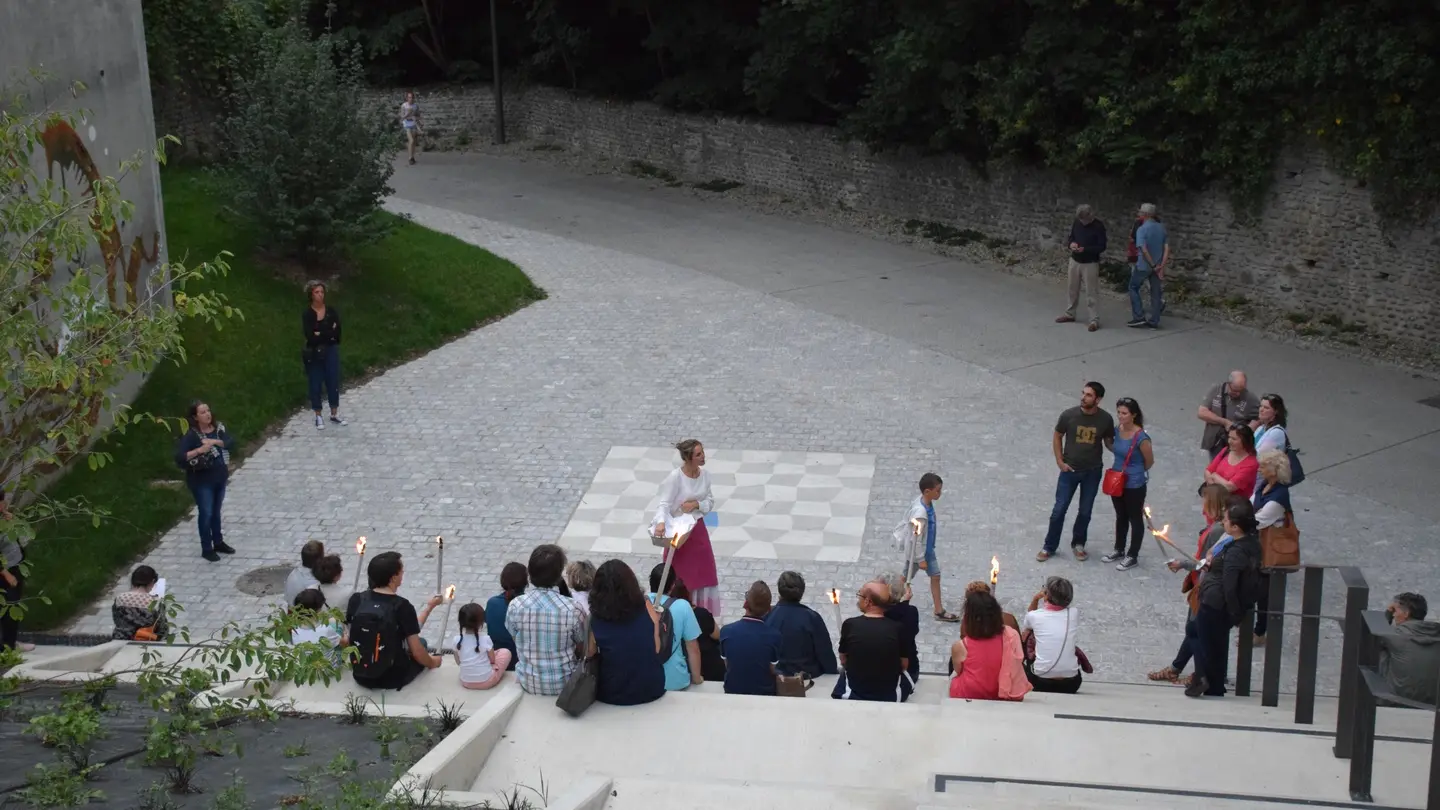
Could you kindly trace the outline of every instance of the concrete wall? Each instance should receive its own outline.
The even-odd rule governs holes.
[[[996,165],[983,177],[959,158],[876,155],[827,128],[783,125],[759,121],[675,114],[650,104],[631,104],[573,97],[564,91],[536,87],[506,92],[508,137],[551,142],[612,159],[644,161],[691,180],[723,178],[777,191],[793,198],[910,218],[941,221],[1058,250],[1079,202],[1093,203],[1111,228],[1113,258],[1122,258],[1132,212],[1141,200],[1159,203],[1180,263],[1175,273],[1203,293],[1225,298],[1237,295],[1288,312],[1339,316],[1375,334],[1412,342],[1440,342],[1440,217],[1421,227],[1386,228],[1371,206],[1369,192],[1331,169],[1320,154],[1290,154],[1277,167],[1274,188],[1257,226],[1238,224],[1223,192],[1177,195],[1094,176],[1075,176],[1033,167]],[[418,95],[430,137],[451,143],[461,134],[478,143],[490,139],[493,105],[488,87],[426,89]],[[398,107],[400,91],[376,92],[377,103]]]
[[[45,83],[24,85],[35,107],[63,111],[85,111],[74,127],[51,125],[35,155],[37,174],[50,176],[78,195],[88,187],[87,177],[119,176],[119,163],[154,148],[155,134],[140,0],[5,0],[0,3],[0,86],[5,86],[7,102],[34,68],[50,74]],[[134,203],[133,217],[100,236],[112,247],[103,254],[97,249],[89,262],[114,274],[106,292],[115,306],[146,299],[148,293],[159,292],[158,300],[168,305],[164,279],[155,272],[166,260],[159,168],[151,161],[119,181],[124,198]],[[144,379],[137,376],[122,383],[116,393],[128,403]],[[69,87],[77,80],[88,88],[80,97],[73,97]],[[8,478],[8,460],[0,458],[0,481]],[[96,408],[90,417],[98,423],[105,415]],[[67,274],[56,273],[59,284]]]

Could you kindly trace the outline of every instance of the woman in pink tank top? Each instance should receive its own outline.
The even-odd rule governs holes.
[[[1007,677],[1013,678],[1014,673],[1007,671],[1008,658],[1015,657],[1020,645],[1019,634],[1004,624],[1004,614],[997,600],[988,591],[975,591],[966,594],[961,623],[961,638],[952,645],[952,662],[956,672],[950,681],[949,694],[951,698],[975,700],[1013,700],[1023,696],[1023,691],[1005,682]]]

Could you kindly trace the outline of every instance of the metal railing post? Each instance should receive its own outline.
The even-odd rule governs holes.
[[[1357,680],[1353,712],[1354,716],[1351,737],[1351,760],[1349,776],[1349,789],[1353,801],[1372,802],[1372,784],[1377,703],[1368,683],[1359,673],[1359,667],[1373,667],[1378,656],[1378,644],[1362,621],[1359,631],[1359,659],[1356,670]]]
[[[1320,628],[1320,615],[1324,584],[1324,567],[1311,567],[1304,570],[1301,610],[1300,636],[1295,715],[1295,722],[1299,724],[1313,724],[1318,660],[1318,651]]]
[[[1273,570],[1269,576],[1265,661],[1262,673],[1262,707],[1278,707],[1283,644],[1285,602],[1289,571]]]
[[[1242,618],[1239,630],[1239,645],[1237,653],[1235,680],[1235,695],[1241,697],[1250,696],[1253,664],[1253,632],[1254,610],[1246,610]]]
[[[1336,758],[1351,758],[1354,716],[1360,677],[1359,669],[1360,649],[1363,619],[1362,614],[1368,607],[1369,589],[1361,571],[1355,567],[1341,567],[1340,575],[1346,587],[1343,643],[1335,745],[1333,749]]]
[[[1440,745],[1436,745],[1440,738],[1440,709],[1435,712],[1435,721],[1431,747],[1431,763],[1426,808],[1428,810],[1440,810]]]

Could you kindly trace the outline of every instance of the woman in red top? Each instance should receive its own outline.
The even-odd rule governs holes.
[[[1227,491],[1247,499],[1251,499],[1256,483],[1258,468],[1253,431],[1247,424],[1235,423],[1228,428],[1228,451],[1220,453],[1208,466],[1204,478],[1204,484],[1215,484],[1225,487]]]
[[[956,673],[950,683],[949,692],[950,698],[985,700],[999,700],[1002,676],[1007,652],[1006,636],[1014,636],[1010,649],[1019,649],[1019,634],[1005,624],[1002,610],[997,600],[987,591],[976,590],[966,593],[961,622],[961,639],[952,644],[952,660]]]

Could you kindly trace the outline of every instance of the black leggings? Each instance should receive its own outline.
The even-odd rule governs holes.
[[[1124,552],[1128,556],[1137,558],[1142,545],[1145,529],[1143,510],[1146,498],[1146,485],[1135,488],[1127,488],[1121,497],[1111,497],[1116,513],[1115,552]],[[1126,551],[1125,538],[1127,526],[1130,534],[1130,542]]]

